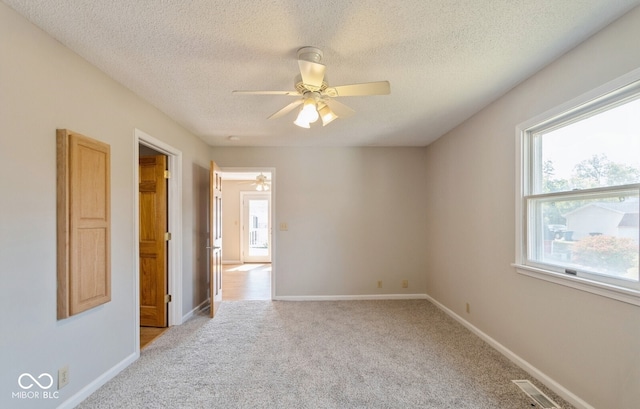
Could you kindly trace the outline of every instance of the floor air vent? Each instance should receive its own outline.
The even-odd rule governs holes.
[[[528,380],[513,380],[514,383],[521,388],[524,393],[525,393],[543,409],[551,409],[560,408],[557,404],[548,397]]]

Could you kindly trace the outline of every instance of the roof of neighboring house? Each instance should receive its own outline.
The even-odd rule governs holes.
[[[624,215],[622,219],[618,225],[618,227],[638,227],[640,220],[639,213],[631,214],[632,213],[628,213]]]
[[[626,200],[617,202],[598,202],[590,203],[567,213],[564,215],[565,217],[591,207],[598,207],[626,215],[636,215],[636,221],[638,216],[640,207],[639,206],[640,204],[638,198],[631,198]],[[637,220],[636,223],[637,226]]]

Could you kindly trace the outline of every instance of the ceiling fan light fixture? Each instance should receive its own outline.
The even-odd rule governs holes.
[[[313,98],[306,98],[302,109],[299,115],[303,115],[305,120],[310,123],[313,123],[317,121],[319,117],[316,104],[316,100]]]
[[[323,103],[321,107],[320,105],[318,111],[322,120],[323,126],[327,125],[334,120],[338,118],[338,116],[330,109],[328,105],[324,104]]]
[[[268,178],[261,173],[260,174],[260,175],[256,177],[256,183],[255,181],[257,191],[268,191],[269,189],[269,185],[267,179]]]
[[[313,123],[317,121],[319,117],[319,113],[318,113],[315,99],[310,97],[311,98],[305,98],[303,106],[294,122],[295,125],[305,128],[310,128],[310,123]]]
[[[293,123],[298,126],[304,128],[310,128],[310,126],[309,122],[305,120],[305,119],[302,114],[301,116],[302,110],[301,112]]]

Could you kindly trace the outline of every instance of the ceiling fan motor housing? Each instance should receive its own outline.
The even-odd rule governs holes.
[[[319,49],[315,47],[303,47],[298,50],[297,54],[299,60],[303,60],[316,63],[320,63],[323,57],[323,52]]]
[[[322,82],[321,86],[316,89],[310,90],[309,87],[305,86],[305,85],[300,75],[297,75],[295,79],[295,87],[296,91],[302,95],[303,95],[308,92],[312,91],[316,91],[321,93],[325,91],[328,87],[328,84],[326,80],[326,75]]]

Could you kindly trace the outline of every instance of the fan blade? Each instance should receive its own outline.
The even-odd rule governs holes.
[[[232,91],[233,94],[254,95],[276,95],[297,96],[301,96],[299,95],[301,94],[296,91],[244,91],[236,90]]]
[[[268,119],[275,119],[280,117],[283,116],[291,111],[296,107],[302,104],[303,103],[303,99],[299,99],[289,104],[280,110],[269,117]]]
[[[356,96],[379,95],[385,95],[390,94],[390,83],[387,81],[378,81],[380,82],[375,82],[356,84],[345,85],[327,88],[323,93],[331,97]]]
[[[345,118],[354,115],[355,111],[349,107],[344,104],[334,100],[328,99],[322,100],[327,104],[334,114],[341,118]]]
[[[321,88],[324,77],[326,67],[322,64],[304,60],[298,60],[301,75],[303,83],[311,88],[312,91],[316,91]]]

